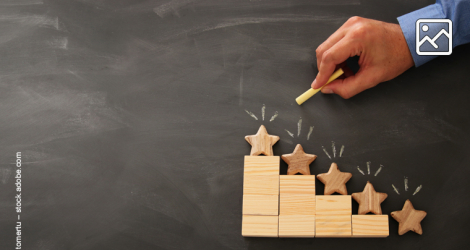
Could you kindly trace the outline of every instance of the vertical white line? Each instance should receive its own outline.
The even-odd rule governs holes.
[[[310,126],[310,127],[307,137],[307,139],[308,141],[313,131],[314,126]]]
[[[369,176],[370,174],[370,166],[371,162],[369,162],[371,161],[367,162],[367,170]]]
[[[263,104],[262,109],[262,119],[264,122],[265,118],[265,111],[266,107],[265,104]]]
[[[298,130],[297,137],[301,136],[300,135],[301,130],[302,118],[300,118],[297,125],[298,125]]]
[[[345,146],[343,144],[340,150],[340,153],[339,157],[342,157],[342,155],[344,151]]]
[[[405,191],[408,191],[408,177],[405,176],[404,179],[404,183]]]
[[[336,158],[336,150],[335,143],[336,142],[332,141],[332,145],[333,157]]]

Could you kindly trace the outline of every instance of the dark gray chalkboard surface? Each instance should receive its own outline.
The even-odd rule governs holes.
[[[452,56],[443,56],[348,100],[319,93],[300,107],[293,100],[307,89],[316,74],[315,48],[353,15],[397,23],[396,17],[433,3],[433,1],[378,0],[234,0],[230,1],[204,0],[2,0],[0,6],[0,249],[14,249],[16,242],[16,153],[21,152],[22,171],[21,214],[22,249],[288,249],[461,249],[469,245],[470,201],[470,97],[469,71],[470,45],[456,47]],[[256,133],[261,124],[281,139],[274,147],[275,155],[290,153],[299,142],[307,152],[319,155],[311,167],[312,174],[324,173],[334,160],[342,170],[354,173],[347,185],[349,193],[361,191],[368,179],[377,190],[390,194],[383,204],[385,214],[401,209],[406,199],[411,199],[415,207],[429,213],[422,223],[424,234],[420,236],[411,232],[398,237],[398,224],[390,217],[390,237],[383,239],[291,239],[243,238],[241,232],[243,158],[251,150],[243,136]],[[299,137],[296,125],[301,117],[302,123]],[[318,194],[323,192],[323,185],[317,181]],[[281,173],[286,173],[286,165],[282,162]],[[265,104],[265,121],[260,112]],[[408,180],[408,192],[404,187],[405,176]],[[308,141],[307,134],[311,125],[313,130]],[[333,156],[332,140],[338,155]],[[338,153],[343,144],[344,150],[340,158]],[[252,111],[258,121],[246,113]],[[332,156],[329,160],[322,147]],[[277,111],[278,115],[273,121],[269,121]],[[421,191],[412,195],[421,184]],[[358,211],[354,201],[353,213]]]

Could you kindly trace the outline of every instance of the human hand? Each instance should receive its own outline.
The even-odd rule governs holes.
[[[359,56],[359,71],[354,75],[351,70],[345,69],[345,78],[333,81],[324,87],[321,91],[326,94],[335,93],[346,99],[351,97],[382,82],[390,80],[396,77],[414,65],[412,57],[401,29],[398,24],[387,23],[375,20],[358,17],[352,17],[316,49],[317,65],[319,72],[312,84],[312,88],[317,89],[325,85],[329,78],[338,66],[340,67],[350,57]]]

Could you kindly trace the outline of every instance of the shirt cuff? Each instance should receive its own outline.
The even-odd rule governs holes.
[[[415,64],[415,67],[418,67],[433,59],[438,56],[430,56],[418,55],[416,52],[416,20],[424,18],[445,18],[445,17],[440,5],[434,4],[401,16],[397,18],[398,21],[403,33]]]

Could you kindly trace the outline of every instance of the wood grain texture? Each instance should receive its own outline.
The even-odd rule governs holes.
[[[279,195],[243,195],[243,205],[242,214],[247,215],[279,215]]]
[[[285,194],[315,194],[315,175],[281,175],[280,178],[280,193]]]
[[[279,237],[315,237],[315,215],[279,215]]]
[[[315,195],[309,194],[280,194],[279,213],[281,215],[316,215],[315,207],[316,199]]]
[[[410,231],[416,232],[416,233],[421,235],[423,232],[420,222],[424,219],[427,214],[425,211],[415,210],[409,198],[405,203],[403,209],[399,211],[392,212],[391,215],[395,220],[399,222],[399,228],[398,232],[400,236]]]
[[[326,173],[321,174],[317,175],[317,177],[324,185],[325,183],[324,195],[328,195],[332,194],[336,192],[343,195],[347,195],[347,189],[345,184],[352,176],[352,174],[347,172],[340,172],[336,163],[332,163],[328,172]]]
[[[352,215],[352,237],[389,237],[389,230],[388,215]]]
[[[280,156],[245,156],[244,165],[244,175],[279,175],[280,171]]]
[[[247,237],[278,237],[278,216],[268,216],[246,215],[242,215],[242,236]]]
[[[279,195],[279,175],[244,175],[244,188],[243,195]]]
[[[352,215],[352,201],[350,195],[316,195],[316,215]]]
[[[262,154],[263,154],[267,156],[273,156],[273,152],[272,147],[280,138],[276,136],[269,135],[264,125],[261,125],[257,133],[254,135],[245,136],[246,141],[252,146],[251,152],[250,155],[252,156],[256,156]]]
[[[300,173],[304,175],[310,175],[310,169],[309,165],[318,157],[316,155],[308,154],[305,153],[302,146],[298,143],[294,150],[292,154],[286,154],[282,155],[282,158],[288,165],[287,175],[294,175],[298,173]]]
[[[316,229],[315,237],[351,237],[352,233],[351,228],[351,215],[316,215],[316,223],[315,231]]]
[[[376,192],[372,184],[368,181],[363,191],[364,192],[353,193],[352,196],[359,204],[358,214],[360,215],[364,215],[370,212],[371,212],[377,215],[381,215],[382,213],[381,206],[380,204],[386,199],[388,195],[385,193]]]

